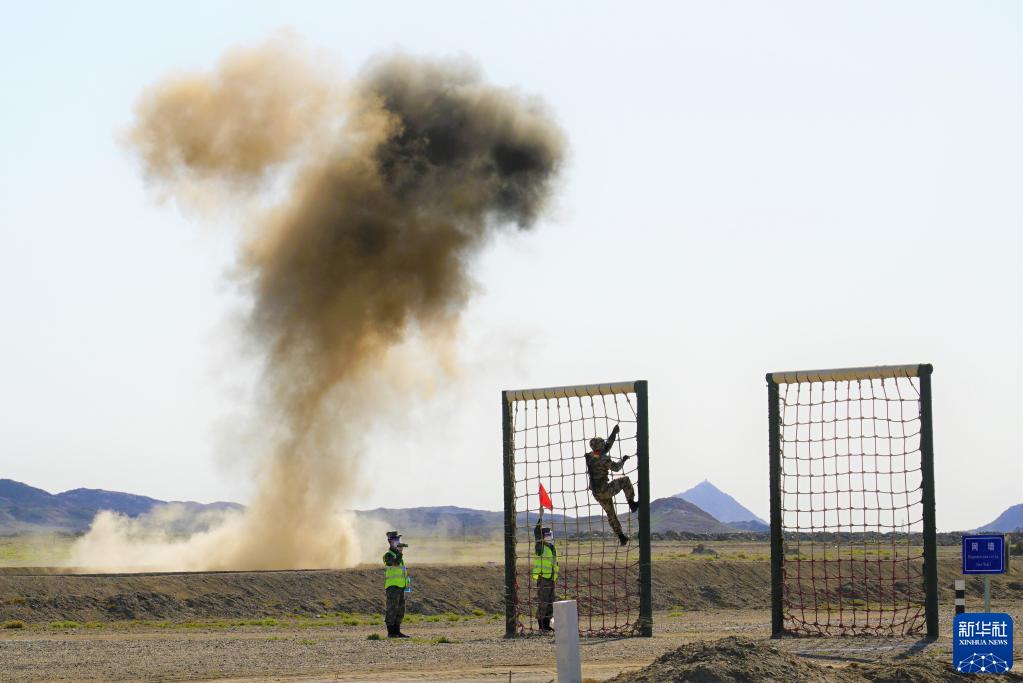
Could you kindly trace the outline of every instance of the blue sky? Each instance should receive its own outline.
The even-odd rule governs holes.
[[[174,71],[210,68],[229,46],[253,44],[286,27],[349,74],[381,51],[473,58],[492,82],[543,97],[569,137],[569,158],[554,211],[535,231],[497,239],[473,267],[478,290],[465,318],[460,379],[373,435],[372,477],[356,507],[446,504],[500,508],[498,391],[510,388],[647,378],[651,387],[654,497],[677,493],[707,478],[763,517],[767,507],[764,373],[768,370],[933,362],[939,529],[977,526],[1023,498],[1023,391],[1023,196],[1021,7],[1015,2],[961,3],[804,2],[518,4],[512,11],[478,3],[390,6],[344,3],[178,3],[147,7],[138,3],[53,3],[8,7],[0,33],[0,179],[0,305],[3,309],[0,474],[55,491],[86,485],[168,498],[244,500],[251,489],[236,431],[253,374],[235,327],[246,301],[225,276],[235,255],[237,216],[220,216],[217,227],[158,199],[119,137],[143,88]]]

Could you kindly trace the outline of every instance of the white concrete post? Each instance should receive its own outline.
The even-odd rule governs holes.
[[[553,604],[554,620],[556,628],[555,639],[558,679],[559,683],[581,683],[582,679],[579,638],[577,605],[575,600],[558,601]]]

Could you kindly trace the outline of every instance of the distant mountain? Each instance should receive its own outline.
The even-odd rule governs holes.
[[[9,479],[0,479],[0,533],[11,533],[80,530],[88,527],[93,515],[88,511],[77,508],[69,501],[63,500],[43,490]]]
[[[1011,506],[1002,513],[992,522],[977,528],[974,532],[987,532],[1006,533],[1018,531],[1023,529],[1023,503]]]
[[[700,533],[734,533],[737,529],[723,523],[697,505],[684,499],[676,497],[656,499],[650,503],[650,529],[652,533],[662,533],[669,531]]]
[[[148,512],[155,506],[165,502],[149,497],[126,493],[95,489],[78,488],[54,495],[56,499],[66,502],[73,506],[86,510],[113,510],[132,517]]]
[[[172,533],[187,533],[202,528],[211,518],[206,513],[244,509],[240,504],[222,502],[207,504],[191,502],[169,502],[128,493],[79,488],[54,495],[40,489],[7,479],[0,479],[0,534],[59,531],[76,533],[87,531],[97,512],[107,509],[133,518],[151,512],[160,505],[175,505],[180,514],[170,521]],[[448,506],[408,508],[379,508],[354,512],[358,519],[381,524],[410,536],[497,537],[503,533],[504,512]],[[751,521],[726,525],[697,505],[681,498],[673,497],[651,501],[651,532],[733,533],[757,522]],[[578,518],[547,512],[544,520],[557,524],[568,522],[568,533],[606,530],[606,522],[598,505],[591,500],[589,511],[595,514]],[[536,521],[535,510],[528,515],[519,512],[516,519],[519,526],[533,526]],[[619,514],[623,520],[628,512],[620,496]]]
[[[46,491],[9,479],[0,479],[0,534],[48,532],[52,531],[85,532],[98,511],[109,510],[132,517],[150,512],[157,506],[169,504],[168,502],[144,496],[98,489],[75,489],[54,495]],[[237,503],[219,502],[208,504],[172,501],[179,507],[183,517],[198,517],[203,513],[244,508]],[[193,528],[188,523],[181,528]]]
[[[487,537],[502,534],[504,525],[504,513],[451,506],[439,506],[437,507],[395,508],[380,508],[354,512],[359,519],[378,522],[409,536],[427,537],[441,535],[459,537]],[[525,523],[523,517],[519,523]]]
[[[728,494],[720,490],[708,481],[704,481],[690,489],[674,496],[690,502],[694,504],[711,515],[719,521],[730,525],[737,522],[754,522],[758,525],[745,525],[746,530],[765,530],[769,528],[766,522],[758,517]]]

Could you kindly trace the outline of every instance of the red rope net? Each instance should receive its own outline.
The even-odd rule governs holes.
[[[925,593],[922,538],[921,410],[918,378],[899,377],[837,381],[797,382],[779,385],[782,523],[784,546],[782,575],[784,628],[789,633],[807,635],[908,635],[922,632],[925,625]]]
[[[620,472],[610,474],[612,478],[628,475],[637,489],[636,459],[637,431],[636,398],[635,393],[512,401],[516,530],[516,562],[515,567],[517,626],[520,635],[539,633],[536,617],[538,605],[537,587],[531,577],[534,553],[534,528],[540,511],[538,491],[541,482],[551,497],[554,509],[544,511],[543,525],[552,528],[559,564],[559,577],[556,583],[556,600],[576,599],[581,636],[617,636],[638,634],[640,601],[638,521],[630,511],[623,492],[614,497],[615,509],[624,533],[630,536],[630,543],[623,548],[610,528],[601,507],[590,491],[585,459],[592,436],[607,438],[617,423],[621,430],[609,454],[616,463],[625,455],[632,456]]]

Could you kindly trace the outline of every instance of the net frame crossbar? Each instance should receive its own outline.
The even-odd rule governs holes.
[[[516,466],[516,423],[515,406],[522,402],[557,401],[574,398],[622,397],[631,405],[631,395],[635,396],[635,454],[636,499],[639,504],[637,515],[637,535],[639,555],[635,568],[638,572],[638,617],[627,632],[617,628],[584,628],[584,621],[580,618],[580,635],[616,636],[627,635],[652,636],[651,559],[649,525],[649,443],[647,381],[638,381],[550,387],[503,391],[501,399],[503,442],[503,469],[505,512],[505,637],[515,637],[523,633],[519,587],[531,581],[531,577],[518,575],[524,568],[517,555],[517,533],[517,499],[522,497],[517,491]],[[579,442],[580,456],[585,454],[584,440]],[[528,502],[525,527],[530,527]],[[598,572],[602,578],[604,571],[602,566]],[[559,585],[559,598],[564,593]],[[615,447],[620,448],[621,440]]]
[[[843,418],[835,407],[831,423],[850,422],[854,419],[863,420],[889,422],[888,403],[898,403],[898,422],[919,422],[919,429],[911,435],[902,430],[900,437],[891,431],[881,434],[874,430],[874,438],[903,439],[903,452],[890,451],[887,456],[876,449],[872,455],[861,449],[858,458],[873,457],[876,465],[878,457],[901,456],[904,469],[907,465],[906,436],[919,437],[919,445],[913,450],[919,453],[920,528],[923,548],[917,559],[921,564],[918,580],[922,578],[922,608],[927,638],[938,638],[937,564],[936,550],[933,437],[931,399],[931,375],[934,369],[928,364],[916,364],[782,372],[773,372],[766,375],[768,391],[772,597],[772,633],[774,637],[785,635],[864,635],[870,633],[870,615],[868,610],[866,628],[849,628],[840,621],[839,628],[832,630],[829,616],[827,625],[818,623],[816,574],[812,563],[817,562],[824,566],[825,583],[823,591],[827,595],[827,551],[823,560],[810,558],[810,576],[813,583],[813,622],[803,622],[793,614],[786,592],[788,576],[786,569],[785,504],[786,478],[814,477],[810,464],[805,465],[811,474],[799,474],[799,461],[812,459],[799,457],[798,441],[813,441],[812,436],[799,439],[799,428],[811,424],[814,405],[828,403],[825,392],[827,383],[831,384],[833,404],[870,401],[872,405],[868,418],[861,407],[856,417],[848,409]],[[887,626],[892,635],[899,635],[898,628],[903,629],[905,635],[918,632],[921,624],[917,618],[909,618],[900,623],[895,622]],[[894,512],[892,525],[884,525],[879,521],[867,524],[865,507],[863,521],[854,525],[852,513],[848,518],[848,528],[877,526],[879,531],[895,536]],[[822,476],[844,476],[837,468],[840,457],[845,457],[848,465],[855,456],[850,449],[842,456],[836,450],[835,455],[816,458],[822,460],[834,458],[834,472]],[[865,483],[860,485],[866,493],[901,495],[906,491],[880,491],[879,476],[874,472],[874,491],[868,491]],[[899,390],[899,379],[905,379],[917,394],[908,400]],[[910,420],[903,420],[902,406],[908,402],[917,406],[917,413],[910,412]],[[796,461],[797,474],[784,471],[786,461]],[[873,406],[874,401],[884,402],[884,416],[877,415]],[[911,520],[907,501],[905,528],[908,543]],[[791,385],[797,385],[795,404],[788,402]],[[813,401],[813,385],[822,385],[817,395],[822,398],[818,404]],[[840,573],[842,558],[841,530],[837,542]],[[894,387],[897,398],[888,398],[885,387]],[[786,440],[786,427],[795,428],[795,436]],[[784,453],[786,444],[796,446],[794,455]],[[800,408],[808,408],[809,419],[800,419]],[[810,396],[805,401],[800,398],[803,385],[809,385],[803,396]],[[796,515],[803,514],[797,493]],[[792,414],[794,408],[795,420],[787,423],[786,412]],[[887,627],[879,618],[876,628],[881,631]],[[894,600],[895,569],[892,569],[892,594]],[[867,382],[868,398],[863,396],[863,382]],[[883,594],[883,582],[880,575],[882,563],[878,560],[878,570]],[[864,584],[869,582],[864,558]],[[865,553],[869,545],[863,532],[863,546]],[[819,424],[827,422],[822,408]],[[799,553],[795,564],[806,562]],[[812,516],[816,511],[810,510],[811,530],[814,525]],[[893,467],[889,462],[888,473],[895,474]],[[840,385],[845,388],[844,399],[839,389]],[[813,488],[811,484],[809,500],[813,500]],[[875,389],[880,389],[881,397],[875,395]],[[801,602],[803,588],[798,586]],[[838,432],[834,430],[832,438],[837,438]],[[855,382],[857,391],[850,390]],[[838,512],[839,527],[843,526]],[[825,518],[825,531],[829,527]],[[788,629],[787,623],[796,625]]]

